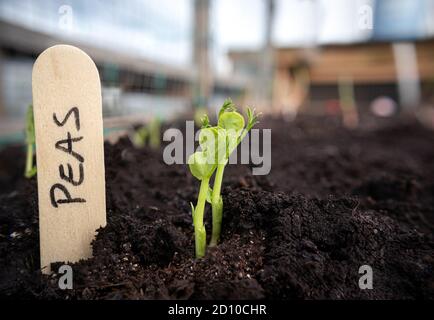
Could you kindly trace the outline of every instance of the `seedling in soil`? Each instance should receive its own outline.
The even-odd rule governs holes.
[[[248,122],[246,128],[243,116],[237,112],[236,107],[229,98],[223,105],[219,113],[218,122],[218,130],[222,132],[221,135],[225,137],[225,151],[219,158],[214,181],[211,198],[212,214],[212,235],[210,243],[211,247],[218,244],[220,238],[223,209],[223,200],[221,196],[221,189],[225,166],[227,165],[230,155],[237,147],[246,135],[258,121],[258,116],[254,111],[247,107],[247,112]]]
[[[209,181],[217,166],[217,155],[218,153],[217,146],[219,131],[214,127],[205,127],[201,129],[199,137],[199,142],[201,150],[194,153],[190,156],[188,162],[191,173],[196,178],[201,181],[199,194],[196,206],[195,208],[191,203],[193,221],[195,234],[195,247],[196,257],[200,258],[205,255],[206,245],[206,230],[203,222],[205,206],[207,199],[209,202]]]
[[[136,130],[130,137],[133,144],[138,148],[144,147],[149,140],[149,146],[153,149],[159,149],[161,144],[161,123],[159,118],[155,118],[147,125],[145,125]]]
[[[36,166],[33,165],[34,152],[35,138],[35,129],[34,125],[33,106],[29,104],[27,111],[26,117],[25,136],[27,148],[26,162],[25,169],[25,177],[30,179],[36,174],[37,170]]]
[[[357,127],[359,122],[356,101],[355,103],[354,87],[353,82],[351,78],[340,78],[338,82],[338,86],[340,105],[343,121],[344,126],[350,129],[353,129]]]
[[[161,144],[161,124],[160,119],[157,117],[153,119],[149,125],[149,143],[151,148],[154,149],[159,149]]]
[[[149,134],[148,130],[146,126],[142,126],[136,130],[130,135],[130,139],[133,144],[136,148],[141,148],[145,146],[148,138]]]
[[[223,179],[224,169],[227,164],[231,154],[250,130],[257,122],[257,116],[252,110],[248,109],[248,122],[247,127],[242,115],[236,111],[235,106],[229,98],[223,105],[219,113],[218,125],[213,127],[210,125],[208,117],[205,115],[202,119],[202,127],[199,137],[200,150],[191,155],[188,162],[190,170],[195,177],[201,181],[200,189],[196,207],[192,205],[192,212],[195,231],[195,239],[196,257],[200,258],[205,255],[206,245],[206,231],[203,222],[204,211],[206,202],[211,203],[212,209],[212,232],[210,246],[214,246],[218,244],[220,236],[221,230],[223,207],[223,201],[221,195],[221,188]],[[209,182],[211,177],[216,170],[213,190],[209,186]]]

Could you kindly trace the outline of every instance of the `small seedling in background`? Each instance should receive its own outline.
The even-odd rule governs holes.
[[[149,146],[153,149],[159,149],[161,145],[161,123],[159,118],[154,118],[150,123],[141,127],[134,131],[133,135],[130,135],[130,139],[133,144],[136,148],[141,148],[145,146],[147,141],[149,141]]]
[[[149,134],[148,130],[146,126],[142,126],[133,132],[130,136],[131,141],[136,148],[141,148],[145,146],[148,138]]]
[[[159,149],[161,145],[161,124],[160,119],[157,117],[153,119],[149,125],[149,143],[151,148],[154,149]]]
[[[359,119],[358,115],[357,106],[355,101],[354,86],[352,78],[342,77],[338,79],[338,86],[340,105],[342,113],[343,122],[344,126],[350,129],[355,129],[358,125]]]
[[[210,125],[208,116],[206,114],[202,119],[202,128],[199,137],[199,142],[201,149],[190,156],[188,163],[192,173],[201,183],[198,199],[196,207],[192,206],[192,212],[195,231],[196,253],[196,257],[200,258],[204,256],[206,247],[206,232],[203,222],[204,211],[206,202],[210,203],[212,207],[212,233],[210,246],[216,246],[219,241],[221,230],[223,207],[223,201],[221,195],[221,188],[223,179],[224,169],[227,164],[231,154],[250,130],[257,122],[257,115],[250,109],[247,110],[248,120],[247,126],[245,126],[245,121],[242,115],[238,113],[235,106],[229,98],[224,103],[219,113],[218,121],[218,125],[213,127]],[[209,182],[212,175],[217,169],[212,190],[209,186]]]
[[[35,129],[34,125],[33,106],[29,105],[27,110],[26,119],[25,134],[25,138],[27,149],[26,159],[25,172],[25,178],[31,178],[36,175],[37,169],[33,164],[34,153],[35,137]]]

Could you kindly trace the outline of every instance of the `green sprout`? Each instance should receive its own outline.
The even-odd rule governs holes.
[[[227,99],[220,110],[218,118],[218,129],[224,132],[226,151],[220,155],[216,171],[211,198],[212,214],[212,235],[210,243],[211,247],[217,245],[220,239],[223,209],[223,200],[221,196],[221,189],[223,178],[225,168],[233,151],[234,151],[248,133],[258,121],[258,116],[254,111],[247,107],[247,113],[248,121],[246,127],[243,116],[237,112],[236,106],[232,103],[231,99]]]
[[[149,142],[149,146],[153,149],[159,149],[161,144],[161,122],[159,118],[155,118],[148,124],[142,126],[135,131],[130,137],[131,141],[136,148],[141,148],[145,146],[147,141]]]
[[[134,131],[134,132],[130,137],[131,141],[136,148],[141,148],[145,146],[149,135],[148,130],[146,126],[143,126]]]
[[[155,117],[151,122],[149,125],[149,143],[151,148],[154,149],[159,149],[161,144],[161,123],[159,118]]]
[[[196,257],[200,258],[205,255],[206,245],[206,231],[203,222],[204,211],[206,202],[210,203],[212,208],[212,232],[210,246],[216,246],[219,242],[221,230],[223,209],[223,200],[221,196],[221,189],[225,167],[229,160],[231,154],[250,130],[257,122],[258,116],[250,109],[247,110],[248,122],[246,127],[244,117],[237,110],[235,106],[229,98],[224,103],[219,113],[217,126],[211,127],[207,114],[202,117],[202,127],[199,137],[200,150],[191,155],[188,162],[190,170],[194,177],[201,181],[200,189],[196,207],[192,206],[193,223],[195,231],[196,253]],[[213,189],[209,187],[210,178],[216,170]]]
[[[199,127],[201,126],[203,117],[206,116],[207,112],[207,108],[203,107],[199,107],[195,109],[194,116],[194,121],[197,127]]]
[[[210,128],[202,128],[200,132],[199,139],[201,150],[194,153],[189,157],[188,162],[191,173],[196,178],[201,181],[199,193],[196,207],[191,203],[193,221],[195,234],[195,247],[196,257],[200,258],[205,255],[206,245],[206,230],[203,222],[204,216],[205,205],[209,197],[209,181],[217,166],[217,155],[215,142],[218,141],[218,137],[219,131],[215,128],[208,127]]]
[[[25,170],[25,177],[30,179],[36,174],[37,170],[36,166],[33,165],[34,150],[35,138],[35,129],[34,125],[33,106],[30,104],[28,108],[26,116],[25,139],[27,147],[26,163]]]

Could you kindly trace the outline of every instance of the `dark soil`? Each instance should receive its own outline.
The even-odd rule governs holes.
[[[42,276],[39,270],[38,221],[36,181],[22,178],[23,148],[8,148],[0,153],[0,297],[27,299],[343,299],[434,299],[434,293],[434,164],[434,134],[412,121],[395,120],[372,127],[349,131],[341,127],[336,119],[305,118],[289,124],[279,120],[266,119],[260,124],[264,128],[272,128],[272,170],[268,176],[252,176],[249,166],[229,166],[226,172],[223,191],[224,211],[222,242],[218,247],[209,250],[203,260],[194,260],[194,242],[189,203],[197,198],[198,184],[184,165],[167,166],[163,163],[161,152],[148,149],[137,150],[125,139],[105,147],[108,225],[100,231],[93,245],[94,258],[71,265],[74,272],[74,289],[62,291],[57,286],[58,275]],[[370,265],[373,269],[374,289],[362,291],[358,285],[361,265]]]

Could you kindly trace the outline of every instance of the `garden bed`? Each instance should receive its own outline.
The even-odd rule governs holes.
[[[205,259],[194,259],[194,241],[190,205],[197,197],[198,184],[185,165],[164,165],[160,151],[134,148],[126,138],[113,145],[105,144],[107,208],[107,227],[101,229],[93,245],[94,258],[73,265],[74,290],[59,290],[57,283],[58,275],[42,276],[39,271],[38,218],[36,180],[23,179],[24,149],[11,147],[0,152],[0,298],[73,299],[366,299],[434,298],[434,133],[409,120],[386,121],[378,126],[349,131],[341,127],[337,119],[303,118],[291,124],[279,120],[263,119],[258,127],[272,129],[272,168],[269,176],[252,176],[250,168],[244,165],[229,165],[223,182],[224,213],[221,245],[208,249]],[[373,290],[359,289],[359,268],[362,264],[373,267]],[[210,212],[206,212],[207,229],[210,225]]]

